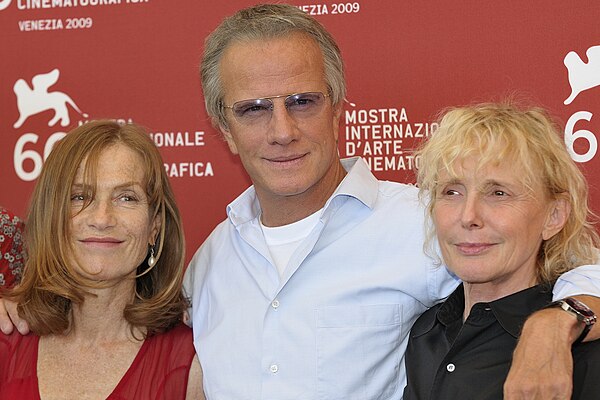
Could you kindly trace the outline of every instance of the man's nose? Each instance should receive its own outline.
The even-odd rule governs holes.
[[[271,118],[269,122],[268,137],[269,144],[287,145],[297,139],[299,134],[299,130],[297,122],[290,113],[286,106],[283,98],[273,99],[273,106],[271,112]]]

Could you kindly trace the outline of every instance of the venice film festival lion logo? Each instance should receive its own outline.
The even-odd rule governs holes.
[[[571,51],[564,57],[564,63],[568,71],[568,78],[571,89],[571,93],[568,98],[564,101],[564,105],[569,105],[580,93],[600,85],[600,45],[587,48],[586,55],[588,60],[586,64],[575,51]]]
[[[4,10],[5,9],[10,5],[12,0],[1,0],[0,3],[0,11]]]
[[[32,87],[23,79],[18,79],[15,83],[13,89],[17,99],[17,106],[19,113],[19,117],[13,126],[16,129],[20,128],[29,117],[46,111],[53,110],[54,114],[53,118],[48,122],[48,126],[52,127],[59,122],[62,127],[70,125],[69,110],[69,105],[83,117],[88,117],[88,115],[82,112],[69,95],[59,91],[49,91],[48,89],[57,82],[61,72],[57,69],[53,69],[52,71],[36,75],[31,79]]]

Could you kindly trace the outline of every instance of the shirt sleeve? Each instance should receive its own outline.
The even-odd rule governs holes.
[[[198,310],[199,306],[198,303],[202,285],[205,282],[207,271],[209,267],[210,254],[212,249],[210,240],[213,235],[212,233],[208,239],[204,242],[194,255],[185,272],[183,282],[183,292],[189,302],[189,306],[187,311],[188,315],[185,321],[186,325],[191,326],[194,312],[194,309]]]
[[[183,291],[184,295],[188,300],[187,318],[184,318],[184,322],[191,327],[192,325],[192,318],[193,314],[192,310],[193,304],[192,305],[193,299],[194,290],[194,286],[195,256],[188,266],[185,272],[183,282]]]
[[[442,301],[446,298],[457,288],[461,281],[458,277],[450,272],[444,264],[440,265],[432,264],[430,267],[429,280],[429,291],[431,300],[431,304],[426,306],[430,307]]]
[[[556,300],[575,295],[589,295],[597,297],[600,297],[600,266],[599,264],[581,266],[567,272],[560,276],[553,288],[553,300]]]

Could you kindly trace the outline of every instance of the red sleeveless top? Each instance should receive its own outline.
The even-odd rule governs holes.
[[[190,367],[195,354],[191,327],[182,324],[165,333],[150,337],[145,340],[129,368],[121,380],[107,399],[112,400],[131,400],[136,399],[143,400],[162,399],[166,400],[185,399]],[[37,375],[37,365],[39,336],[31,334],[25,336],[15,333],[8,336],[0,334],[0,399],[40,400]]]

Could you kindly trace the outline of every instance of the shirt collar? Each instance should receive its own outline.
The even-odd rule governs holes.
[[[342,165],[348,173],[323,207],[327,209],[332,200],[339,196],[348,196],[356,198],[368,207],[373,209],[378,193],[378,181],[372,173],[364,160],[358,156],[341,160]],[[254,186],[251,186],[227,206],[227,214],[234,226],[238,226],[247,222],[257,219],[261,212],[260,205],[257,198]]]
[[[523,325],[528,316],[540,309],[551,301],[552,294],[550,285],[540,284],[494,301],[489,303],[478,303],[473,307],[489,307],[504,330],[515,338],[519,336]],[[464,307],[464,289],[462,283],[438,308],[437,312],[427,313],[420,325],[411,332],[411,336],[419,336],[428,332],[437,324],[441,324],[447,327],[458,319],[462,319]]]
[[[348,196],[356,198],[369,208],[373,208],[377,199],[379,182],[370,170],[363,158],[356,157],[341,159],[342,167],[348,172],[336,190],[325,205],[325,209],[334,197],[341,196]]]
[[[493,312],[503,329],[516,338],[518,338],[525,321],[532,313],[540,309],[551,301],[552,297],[551,286],[544,284],[540,284],[505,297],[490,303],[489,304]]]

